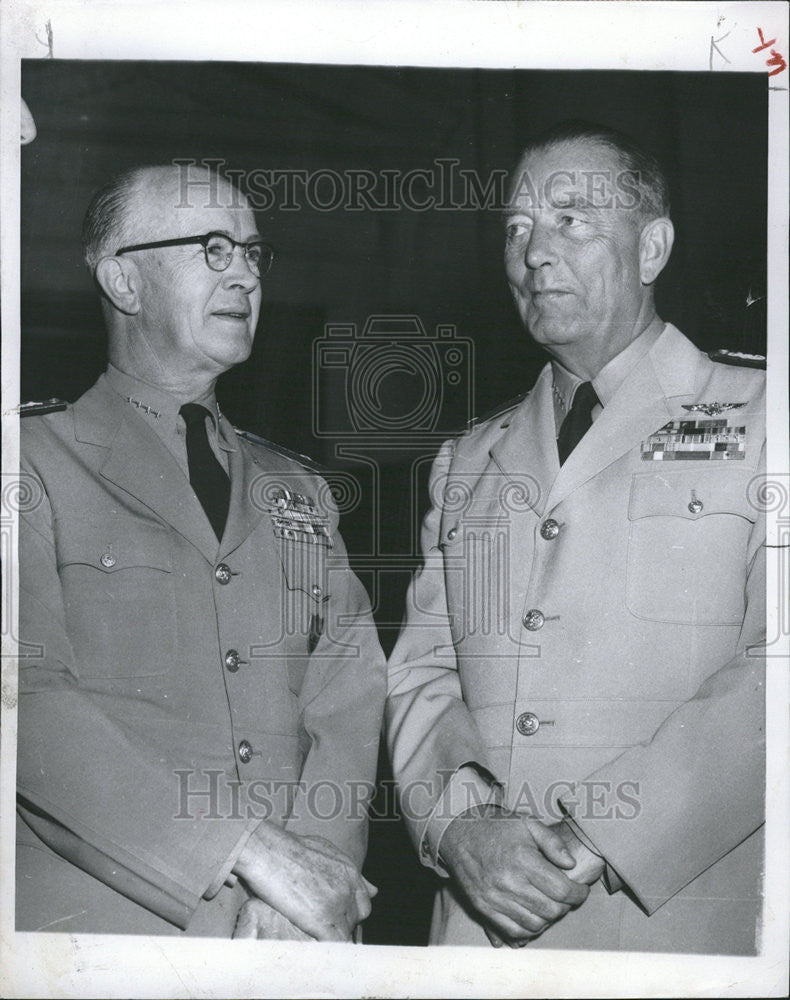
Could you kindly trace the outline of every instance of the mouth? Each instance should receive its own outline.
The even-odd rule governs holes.
[[[216,311],[212,314],[219,317],[233,320],[244,321],[248,320],[251,312],[247,311],[221,310],[223,311]]]
[[[531,291],[529,295],[533,303],[537,307],[549,307],[553,304],[558,304],[573,294],[563,289],[554,289],[550,288]]]

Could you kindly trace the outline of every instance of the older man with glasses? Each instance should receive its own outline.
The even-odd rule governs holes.
[[[118,177],[94,197],[83,225],[84,254],[99,291],[108,335],[108,369],[77,403],[23,407],[21,476],[32,496],[20,522],[20,631],[24,655],[20,659],[18,785],[17,930],[212,935],[236,935],[348,941],[369,911],[374,888],[360,875],[366,841],[366,805],[374,777],[384,690],[384,663],[366,594],[349,567],[328,485],[299,458],[230,426],[214,398],[217,377],[250,355],[261,303],[261,282],[275,254],[259,235],[251,208],[226,180],[193,167],[200,185],[210,179],[217,198],[184,204],[176,166],[139,168]]]

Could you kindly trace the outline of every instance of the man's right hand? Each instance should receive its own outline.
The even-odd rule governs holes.
[[[570,870],[576,863],[558,833],[536,820],[488,809],[486,816],[470,811],[454,819],[443,834],[440,845],[441,860],[482,919],[493,943],[500,939],[514,946],[536,936],[587,898],[589,886],[572,881],[561,869]]]
[[[320,941],[349,941],[356,926],[370,914],[370,900],[377,891],[358,871],[352,860],[334,845],[320,837],[297,837],[264,821],[253,833],[234,866],[234,871],[245,883],[252,894],[267,903],[305,933]]]

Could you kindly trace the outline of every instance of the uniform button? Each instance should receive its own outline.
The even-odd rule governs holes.
[[[549,518],[541,525],[540,534],[544,540],[552,540],[556,538],[560,532],[560,525],[553,519]]]
[[[111,568],[115,566],[117,560],[115,556],[110,552],[105,552],[100,558],[101,564],[106,568]]]
[[[233,649],[229,649],[225,655],[224,662],[227,669],[231,672],[235,672],[238,670],[240,662],[239,656],[237,651]]]
[[[244,763],[248,763],[252,759],[253,753],[253,749],[248,740],[241,740],[238,746],[238,755],[240,760]]]
[[[215,579],[221,584],[225,585],[229,583],[232,575],[229,566],[221,562],[215,569]]]
[[[316,584],[312,584],[311,591],[314,597],[319,598],[322,594],[322,588]]]
[[[516,723],[516,727],[519,733],[526,736],[534,735],[538,730],[540,726],[540,721],[534,713],[528,712],[524,712],[518,716]]]
[[[688,509],[692,514],[696,514],[700,513],[703,509],[703,504],[701,500],[694,498],[688,505]]]
[[[448,540],[452,541],[457,535],[457,530],[456,528],[452,528],[448,531],[447,536]]]
[[[545,620],[543,613],[537,609],[531,609],[524,616],[523,621],[524,627],[531,631],[537,631],[543,627]]]

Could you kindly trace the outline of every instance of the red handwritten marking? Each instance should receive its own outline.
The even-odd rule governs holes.
[[[757,29],[760,39],[763,44],[752,50],[753,53],[757,53],[767,48],[776,43],[776,39],[765,42],[763,33],[762,29],[758,27]]]
[[[771,67],[776,67],[769,72],[769,77],[776,75],[787,68],[787,63],[781,54],[776,49],[770,48],[770,58],[766,60],[766,66]],[[760,40],[762,44],[751,51],[755,54],[763,51],[776,43],[776,39],[765,41],[762,29],[758,27],[757,29]]]

